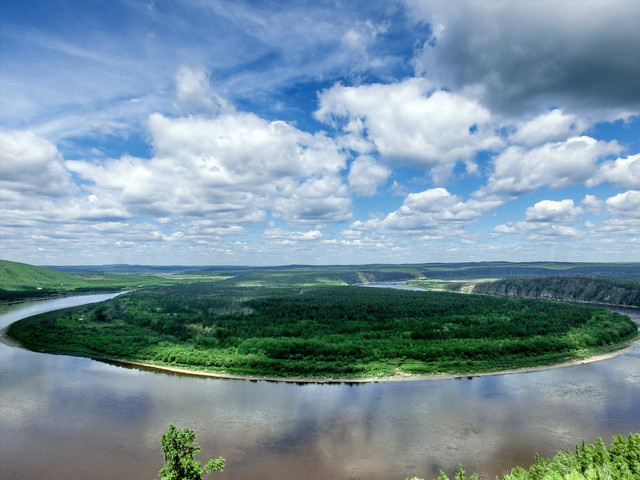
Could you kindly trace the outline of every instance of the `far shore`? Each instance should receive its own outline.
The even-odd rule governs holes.
[[[408,381],[428,381],[457,379],[533,372],[570,367],[606,360],[629,352],[640,344],[640,340],[637,336],[634,340],[614,350],[596,355],[555,364],[487,372],[446,374],[409,374],[400,372],[393,376],[377,377],[336,378],[326,377],[282,377],[239,375],[231,374],[224,372],[215,372],[189,369],[184,367],[178,367],[126,360],[97,357],[90,357],[92,359],[124,367],[135,368],[185,375],[235,380],[258,381],[289,383],[329,384],[344,383],[370,383]]]

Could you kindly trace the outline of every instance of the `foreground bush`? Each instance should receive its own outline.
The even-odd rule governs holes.
[[[521,467],[515,467],[511,472],[504,475],[502,480],[640,480],[640,432],[625,437],[621,435],[613,436],[610,449],[606,447],[602,439],[598,439],[596,444],[587,444],[583,441],[580,447],[576,446],[575,452],[560,452],[551,459],[542,459],[536,455],[536,462],[527,470]],[[478,480],[478,473],[467,476],[461,465],[453,480]],[[442,472],[436,480],[450,480],[448,476]],[[421,480],[415,477],[410,480]]]

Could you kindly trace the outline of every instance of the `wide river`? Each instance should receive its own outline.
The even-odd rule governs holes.
[[[440,469],[451,474],[461,461],[467,471],[479,471],[482,479],[492,479],[516,465],[529,466],[537,453],[548,457],[560,450],[574,449],[576,443],[640,431],[640,343],[636,343],[633,350],[608,360],[571,367],[534,372],[448,380],[368,383],[364,384],[297,384],[195,377],[128,368],[82,358],[38,353],[0,344],[0,478],[5,479],[77,479],[152,480],[163,464],[159,438],[171,424],[194,429],[202,449],[201,460],[222,455],[228,461],[224,473],[212,473],[209,478],[253,480],[354,479],[402,480],[413,475],[433,479]],[[97,301],[105,297],[85,296],[17,306],[0,316],[0,329],[25,316],[86,301]],[[624,311],[640,324],[640,311]]]

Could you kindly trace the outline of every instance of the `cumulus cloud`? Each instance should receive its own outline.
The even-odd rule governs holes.
[[[617,154],[621,151],[620,145],[615,141],[608,142],[596,140],[587,136],[569,138],[565,141],[548,143],[532,149],[527,149],[520,146],[511,146],[502,152],[493,159],[494,171],[490,176],[486,186],[476,193],[481,196],[488,194],[509,195],[513,196],[532,192],[542,186],[547,185],[555,189],[566,187],[574,184],[587,183],[596,172],[596,163],[599,159],[608,155]]]
[[[323,237],[322,233],[318,230],[300,231],[287,231],[277,227],[276,228],[272,222],[269,227],[263,232],[262,236],[272,242],[279,244],[294,244],[300,242],[306,242],[321,240]]]
[[[546,113],[537,116],[529,120],[518,122],[516,131],[510,136],[510,140],[515,143],[529,147],[542,144],[547,142],[563,140],[583,133],[589,127],[590,122],[573,114],[566,114],[560,109],[554,109]]]
[[[593,195],[586,195],[580,204],[581,208],[585,211],[589,212],[596,213],[596,214],[600,212],[604,202]]]
[[[320,176],[306,179],[300,184],[292,183],[278,192],[278,196],[273,199],[273,215],[277,218],[281,219],[294,226],[312,226],[320,229],[330,223],[336,223],[350,220],[352,216],[350,209],[351,200],[346,186],[339,178],[331,176]]]
[[[631,236],[640,234],[640,191],[628,191],[608,198],[604,202],[592,195],[586,195],[579,206],[574,205],[573,200],[567,199],[559,201],[543,200],[527,208],[524,221],[510,222],[496,226],[493,231],[498,234],[526,234],[531,235],[530,239],[542,239],[546,237],[575,237],[588,235],[593,237],[609,238],[613,236]],[[576,228],[576,224],[582,221],[581,217],[585,212],[600,213],[604,205],[609,217],[597,223],[590,221],[583,222],[586,229]]]
[[[332,140],[321,133],[313,135],[299,130],[283,121],[267,121],[251,113],[233,113],[210,118],[186,117],[168,118],[160,114],[150,115],[148,125],[157,158],[179,159],[189,167],[197,167],[212,185],[225,184],[259,184],[268,178],[310,175],[323,172],[336,173],[345,167],[345,159]]]
[[[626,157],[604,162],[600,165],[597,174],[586,184],[590,186],[601,183],[605,183],[617,187],[627,189],[640,189],[640,154],[635,154]]]
[[[618,194],[609,198],[604,202],[608,210],[613,216],[620,217],[632,217],[636,219],[640,219],[640,191],[635,190],[631,190],[626,192]]]
[[[408,164],[420,168],[432,168],[436,182],[441,183],[445,181],[458,161],[472,162],[474,155],[480,151],[494,149],[501,145],[501,140],[494,132],[490,112],[475,101],[462,95],[442,90],[434,90],[432,85],[424,79],[412,78],[399,83],[365,85],[357,87],[347,87],[337,84],[319,94],[319,108],[313,115],[320,121],[335,125],[343,120],[352,135],[357,131],[353,122],[361,122],[360,134],[374,144],[383,159],[389,162]]]
[[[367,197],[373,196],[376,192],[378,187],[386,182],[391,173],[391,170],[375,161],[372,157],[366,156],[360,156],[353,161],[351,165],[348,177],[349,188],[356,194],[360,196]]]
[[[581,235],[581,232],[570,225],[577,221],[577,216],[583,213],[582,208],[575,206],[573,200],[569,199],[565,199],[560,201],[544,200],[536,203],[532,206],[527,208],[524,221],[506,223],[496,226],[493,231],[499,234],[530,234],[541,237],[569,236],[573,237]],[[593,203],[592,199],[587,200]]]
[[[537,203],[532,207],[527,208],[525,215],[525,220],[529,222],[542,222],[565,223],[570,223],[574,221],[580,210],[575,207],[572,199],[566,199],[561,201],[544,200]]]
[[[417,233],[437,229],[439,234],[447,234],[460,233],[461,227],[474,221],[485,212],[500,205],[500,201],[490,202],[482,202],[474,200],[464,201],[457,195],[452,194],[443,188],[435,188],[416,193],[412,193],[407,196],[402,206],[397,210],[388,214],[380,223],[381,228],[392,231],[412,231]]]
[[[233,224],[265,221],[267,217],[266,210],[273,208],[277,217],[297,222],[316,221],[320,223],[335,221],[349,216],[346,189],[337,179],[339,173],[345,166],[345,157],[333,141],[320,133],[315,135],[303,132],[281,121],[266,121],[253,114],[231,112],[210,118],[202,116],[169,118],[160,114],[150,115],[148,126],[155,155],[149,159],[126,156],[96,164],[83,161],[66,161],[67,167],[89,183],[84,188],[99,197],[116,199],[134,213],[161,217],[179,215],[217,218],[220,222]]]
[[[62,157],[55,145],[47,140],[27,131],[0,131],[1,158],[0,165],[0,188],[7,196],[16,195],[55,197],[66,196],[71,190],[70,174],[64,167]]]
[[[482,86],[485,101],[492,109],[512,114],[554,105],[565,105],[573,111],[600,111],[601,118],[627,115],[640,110],[640,90],[635,79],[640,78],[640,64],[628,60],[636,57],[640,36],[636,21],[640,13],[640,3],[621,0],[605,2],[479,2],[469,0],[461,2],[417,2],[406,0],[409,10],[416,21],[429,22],[434,26],[433,35],[418,54],[415,63],[417,73],[424,74],[433,81],[457,91],[469,86]]]

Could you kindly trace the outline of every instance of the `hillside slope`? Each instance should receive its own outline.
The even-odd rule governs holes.
[[[640,282],[620,280],[600,277],[558,275],[560,276],[505,278],[497,281],[480,283],[475,286],[473,293],[524,298],[531,298],[577,302],[609,304],[625,306],[640,306]]]
[[[11,302],[86,292],[107,291],[116,291],[144,285],[166,285],[176,283],[175,279],[150,276],[127,274],[70,273],[62,272],[48,268],[3,260],[0,260],[0,302]]]
[[[0,260],[0,289],[10,291],[18,291],[38,289],[58,289],[76,285],[79,280],[73,275],[53,270],[47,268],[3,260]]]

